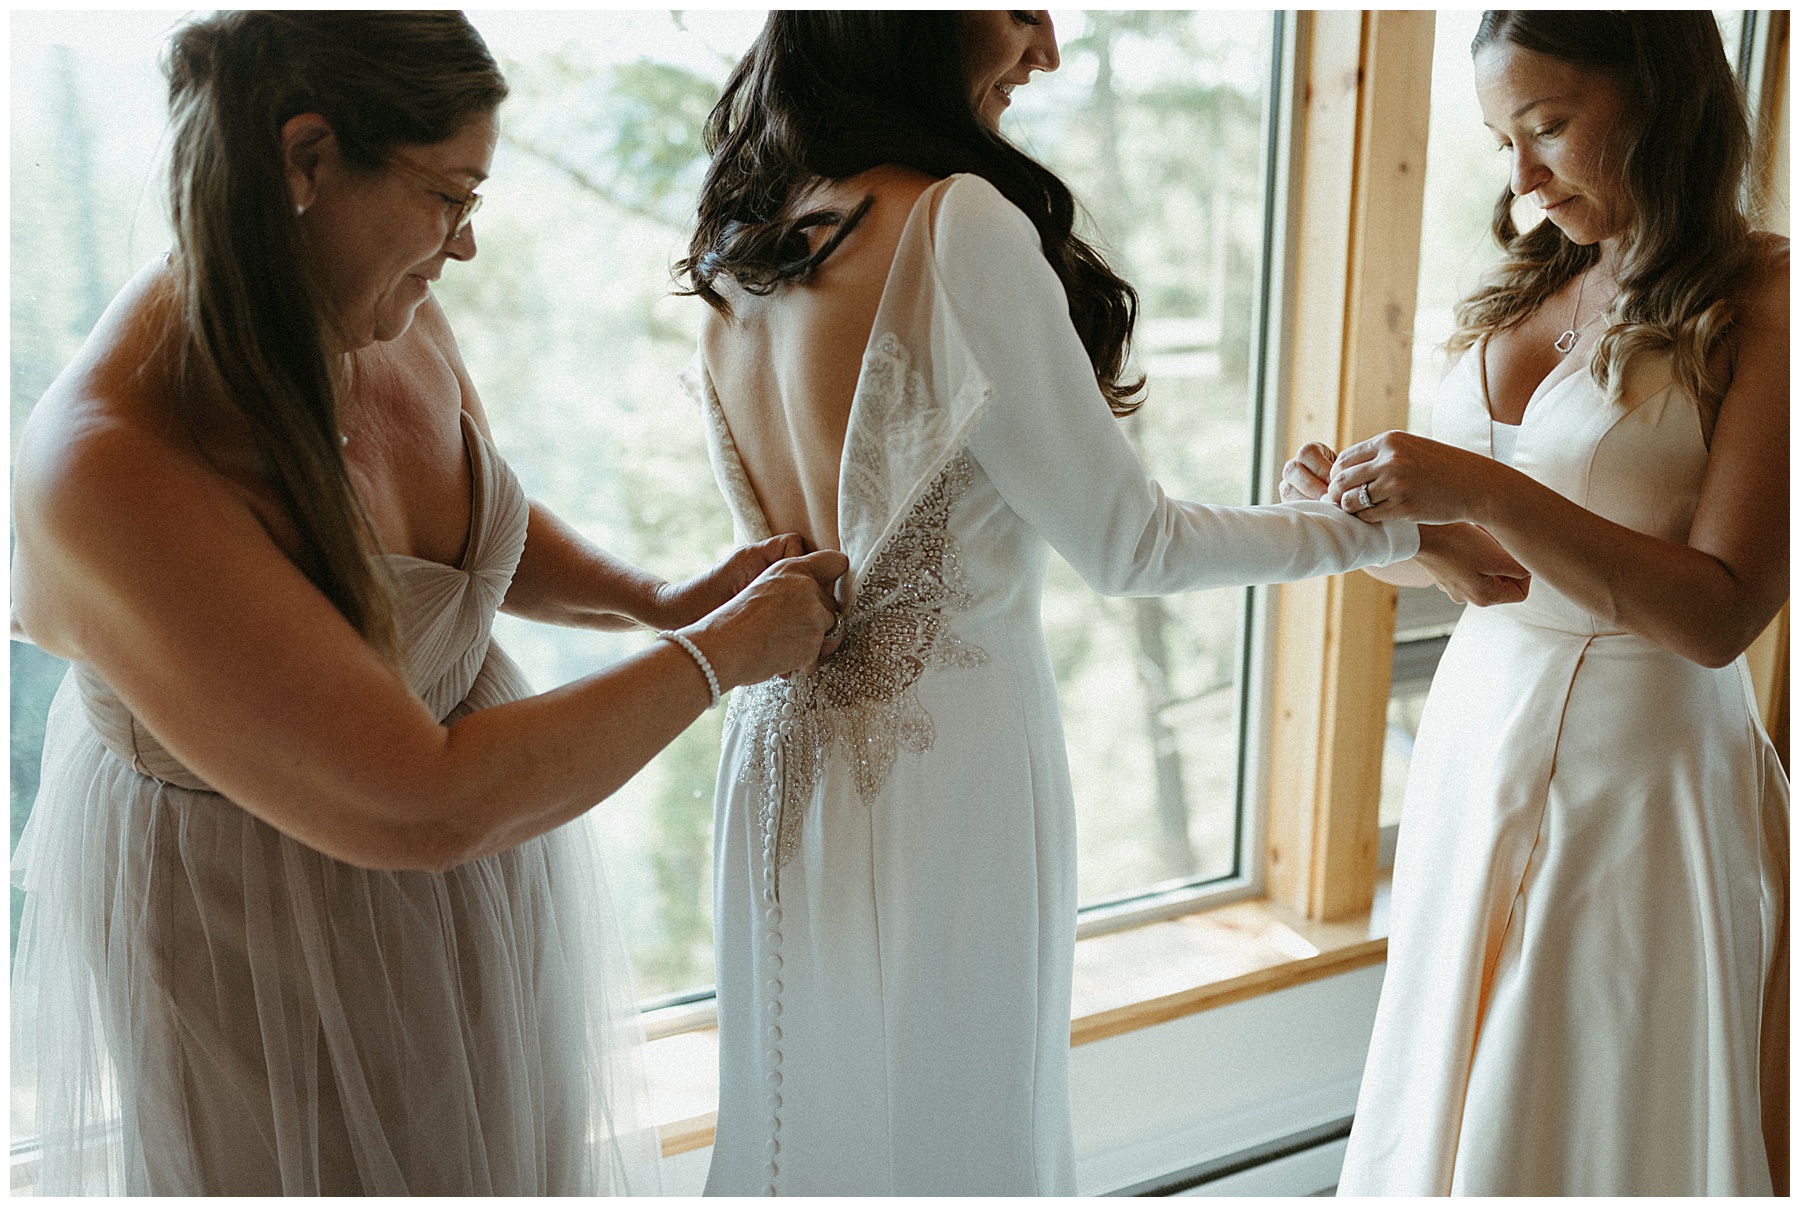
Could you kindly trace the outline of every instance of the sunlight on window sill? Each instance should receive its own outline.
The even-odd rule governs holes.
[[[1334,923],[1311,922],[1266,898],[1241,901],[1078,940],[1076,948],[1070,1042],[1079,1046],[1385,960],[1389,881],[1379,880],[1374,906],[1368,915]],[[710,1001],[656,1011],[646,1018],[651,1099],[665,1157],[711,1145],[717,1097],[718,1041],[716,1010]]]

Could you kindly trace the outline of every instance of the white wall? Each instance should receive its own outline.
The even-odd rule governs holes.
[[[1081,1194],[1103,1194],[1209,1161],[1351,1115],[1384,970],[1378,965],[1235,1003],[1072,1050],[1071,1089],[1078,1187]],[[1202,1193],[1312,1195],[1335,1184],[1342,1148],[1341,1141],[1203,1187]],[[711,1148],[664,1159],[664,1193],[694,1196],[703,1186]]]

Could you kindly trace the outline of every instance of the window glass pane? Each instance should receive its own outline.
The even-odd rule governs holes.
[[[731,522],[712,477],[698,415],[675,379],[695,349],[702,302],[671,296],[670,264],[683,253],[705,164],[700,129],[731,68],[762,26],[762,11],[484,12],[472,15],[514,87],[501,113],[501,138],[478,227],[480,256],[449,268],[437,287],[492,422],[496,441],[530,493],[611,553],[673,580],[699,572],[731,546]],[[707,713],[597,811],[608,844],[608,867],[642,996],[648,999],[705,988],[712,983],[711,804],[723,717],[719,710]],[[494,632],[541,691],[594,671],[652,642],[648,632],[594,633],[540,626],[502,615]]]
[[[711,479],[699,420],[674,378],[693,350],[701,303],[670,296],[669,264],[682,252],[705,162],[698,132],[729,69],[762,25],[759,11],[483,13],[473,17],[514,84],[477,229],[480,256],[447,271],[437,286],[503,451],[529,491],[607,549],[670,578],[696,573],[730,545],[730,521]],[[1068,179],[1117,266],[1143,294],[1137,360],[1152,379],[1150,403],[1126,428],[1171,492],[1215,502],[1248,502],[1253,440],[1251,338],[1262,249],[1263,125],[1271,42],[1269,13],[1057,13],[1065,67],[1017,93],[1010,131]],[[1167,601],[1098,600],[1058,562],[1044,605],[1045,623],[1061,684],[1081,818],[1082,900],[1108,900],[1166,882],[1230,875],[1236,865],[1242,592],[1220,592]],[[177,13],[13,14],[13,432],[124,279],[168,243],[158,165],[165,102],[156,60]],[[711,806],[721,715],[710,713],[602,808],[615,892],[645,998],[702,989],[711,982]],[[647,634],[583,634],[500,617],[495,633],[540,690],[579,677],[647,644]],[[30,646],[13,647],[14,842],[33,787],[44,710],[61,668]]]
[[[1272,48],[1270,14],[1178,11],[1053,12],[1061,40],[1062,68],[1014,94],[1012,135],[1066,180],[1087,212],[1081,230],[1102,243],[1113,267],[1136,286],[1142,301],[1135,357],[1150,381],[1149,401],[1125,426],[1150,471],[1175,495],[1231,505],[1248,502],[1254,427],[1252,341],[1264,233],[1264,122]],[[1044,606],[1046,634],[1057,669],[1079,819],[1081,900],[1089,904],[1137,893],[1159,883],[1227,876],[1236,871],[1242,591],[1220,591],[1167,599],[1111,600],[1095,597],[1059,558],[1053,560]]]
[[[1397,825],[1401,816],[1404,791],[1419,720],[1438,660],[1463,608],[1436,588],[1400,588],[1397,603],[1394,656],[1382,766],[1379,824],[1384,828]]]
[[[1508,182],[1508,159],[1484,125],[1474,90],[1474,74],[1469,48],[1482,13],[1459,10],[1437,12],[1414,345],[1409,428],[1427,432],[1430,405],[1448,365],[1443,346],[1454,328],[1454,303],[1470,292],[1497,252],[1490,231],[1494,202]]]
[[[52,13],[10,13],[11,52],[10,411],[11,448],[33,404],[74,353],[111,297],[137,267],[169,242],[159,186],[152,179],[164,124],[163,82],[155,61],[162,34],[180,15],[172,12]],[[36,792],[45,714],[67,665],[27,643],[10,643],[11,818],[9,853],[15,849]],[[11,947],[16,945],[22,895],[13,888]]]
[[[1450,363],[1444,346],[1454,327],[1453,308],[1471,290],[1496,253],[1490,230],[1494,203],[1508,180],[1508,160],[1484,125],[1475,97],[1473,64],[1468,50],[1482,15],[1480,11],[1438,11],[1435,40],[1408,424],[1410,430],[1428,434],[1430,407]],[[1435,588],[1401,588],[1396,622],[1394,668],[1383,757],[1380,825],[1390,827],[1399,823],[1412,742],[1439,652],[1461,609]]]
[[[1741,72],[1743,67],[1741,60],[1742,40],[1751,13],[1745,10],[1712,10],[1719,28],[1726,56],[1736,72]]]

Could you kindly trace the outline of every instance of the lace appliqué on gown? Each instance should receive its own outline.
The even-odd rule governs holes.
[[[953,634],[948,617],[969,607],[972,596],[947,527],[950,513],[972,482],[972,463],[961,453],[945,467],[862,578],[858,599],[846,618],[843,646],[812,675],[770,680],[735,692],[731,708],[748,730],[749,756],[744,765],[744,781],[757,792],[762,833],[775,832],[775,866],[784,866],[797,851],[804,807],[815,789],[829,753],[835,749],[853,759],[856,787],[865,804],[871,803],[885,783],[900,749],[923,754],[936,739],[932,719],[918,698],[916,683],[927,668],[975,667],[986,663],[988,653]]]
[[[923,482],[933,465],[942,463],[955,443],[951,411],[938,402],[903,342],[891,331],[880,334],[866,350],[840,469],[839,495],[850,504],[842,509],[840,540],[845,551],[855,558],[855,551],[872,549],[880,543],[885,527],[904,515],[910,523],[909,496]]]

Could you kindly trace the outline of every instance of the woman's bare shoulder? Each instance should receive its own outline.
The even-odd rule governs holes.
[[[162,281],[154,274],[135,278],[110,305],[75,356],[35,404],[21,432],[15,452],[14,506],[28,514],[32,505],[70,489],[80,489],[93,477],[103,484],[118,467],[116,459],[170,453],[178,426],[171,383],[170,302]]]
[[[172,516],[199,502],[204,513],[232,503],[226,480],[199,453],[182,419],[173,384],[171,330],[166,272],[135,277],[112,303],[78,353],[32,409],[16,444],[12,490],[16,568],[25,573],[15,584],[15,600],[35,582],[32,572],[52,562],[69,566],[137,547],[139,557],[152,557],[153,531],[168,528]]]
[[[85,651],[79,635],[132,584],[139,585],[175,544],[225,541],[250,513],[223,478],[206,464],[174,424],[160,422],[152,409],[72,386],[46,397],[27,421],[17,449],[12,493],[14,526],[13,597],[15,623],[43,648],[64,657],[81,657]]]
[[[1746,287],[1740,321],[1746,326],[1779,332],[1785,337],[1788,327],[1790,307],[1789,241],[1787,237],[1767,232],[1755,232],[1756,259],[1751,278]]]

